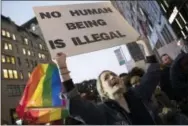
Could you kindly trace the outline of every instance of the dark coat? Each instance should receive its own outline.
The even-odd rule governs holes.
[[[174,92],[171,84],[170,77],[170,66],[166,66],[161,72],[160,86],[162,91],[166,93],[166,94],[169,98],[170,100],[174,100]]]
[[[182,73],[180,65],[180,61],[186,56],[188,55],[188,54],[182,53],[180,54],[179,54],[173,63],[171,68],[170,71],[170,76],[171,82],[174,92],[176,100],[179,101],[184,100],[182,99],[188,98],[188,75],[184,73]]]

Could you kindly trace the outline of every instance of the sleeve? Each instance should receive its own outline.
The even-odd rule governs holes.
[[[146,57],[146,62],[149,63],[150,66],[148,68],[146,72],[142,78],[140,84],[140,85],[133,89],[138,93],[139,93],[140,97],[144,100],[148,100],[147,101],[151,99],[151,97],[155,90],[157,85],[159,84],[160,78],[160,65],[158,64],[156,58],[155,60],[155,56],[148,56],[150,57]]]
[[[68,107],[69,113],[72,117],[76,117],[80,118],[86,123],[84,124],[88,124],[99,125],[106,124],[105,116],[104,111],[105,110],[101,109],[98,105],[92,103],[92,102],[82,99],[79,94],[77,90],[74,85],[72,80],[70,80],[63,82],[63,83],[65,90],[64,95],[66,98],[68,103]]]

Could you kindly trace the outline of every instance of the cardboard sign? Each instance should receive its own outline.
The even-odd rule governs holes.
[[[52,56],[52,58],[59,52],[64,52],[68,56],[78,55],[79,54],[86,53],[103,49],[108,48],[119,45],[126,44],[126,43],[136,41],[139,35],[128,23],[113,6],[110,2],[100,2],[98,3],[79,4],[71,5],[45,6],[43,7],[34,7],[34,10],[41,29],[46,42]]]

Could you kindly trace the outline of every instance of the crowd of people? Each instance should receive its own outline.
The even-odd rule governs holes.
[[[63,53],[58,53],[56,58],[56,62],[58,66],[62,76],[63,80],[63,84],[65,88],[65,91],[62,97],[68,98],[69,102],[69,109],[70,117],[64,120],[65,124],[69,124],[106,125],[119,125],[123,124],[134,125],[158,125],[167,124],[184,125],[188,124],[188,54],[182,52],[182,53],[177,56],[174,61],[170,57],[167,53],[161,56],[162,64],[158,63],[154,55],[146,52],[146,62],[149,66],[146,70],[136,67],[132,69],[129,73],[123,73],[118,76],[118,75],[111,71],[107,70],[103,71],[98,77],[96,87],[102,102],[96,103],[92,102],[88,99],[84,98],[78,91],[73,82],[69,74],[70,72],[67,67],[66,60],[66,55]]]

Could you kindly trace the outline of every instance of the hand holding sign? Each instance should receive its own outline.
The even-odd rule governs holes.
[[[67,67],[66,60],[66,54],[65,54],[61,52],[59,53],[57,53],[56,58],[56,63],[59,67],[60,69],[64,67]]]

